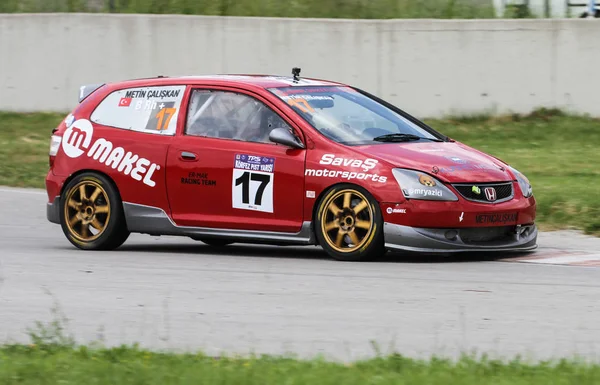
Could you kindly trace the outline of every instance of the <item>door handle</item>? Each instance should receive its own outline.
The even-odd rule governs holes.
[[[197,160],[197,156],[193,153],[185,151],[180,152],[180,156],[182,160],[191,161]]]

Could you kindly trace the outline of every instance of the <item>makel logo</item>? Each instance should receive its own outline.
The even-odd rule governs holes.
[[[91,122],[85,119],[81,119],[74,122],[65,132],[62,142],[62,148],[66,155],[71,158],[78,158],[89,148],[87,156],[111,168],[130,176],[134,179],[152,187],[156,185],[152,178],[154,172],[160,169],[160,166],[131,152],[127,152],[121,147],[113,147],[113,143],[103,138],[99,138],[90,146],[94,130]]]
[[[91,123],[87,120],[82,119],[76,121],[65,131],[64,138],[62,142],[62,147],[67,156],[71,158],[76,158],[82,155],[84,152],[81,148],[87,149],[89,147],[93,133],[93,128]]]
[[[485,194],[488,201],[495,201],[497,198],[495,189],[491,187],[488,187],[484,189]]]
[[[406,209],[396,208],[388,207],[386,210],[386,211],[388,214],[397,213],[405,214],[406,213]]]

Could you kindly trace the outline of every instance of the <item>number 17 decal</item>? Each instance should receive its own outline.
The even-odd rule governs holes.
[[[273,213],[273,209],[274,159],[265,157],[238,154],[236,157],[233,171],[232,186],[232,204],[233,208]]]
[[[156,114],[155,118],[158,120],[156,128],[158,131],[162,130],[166,130],[169,126],[171,119],[175,113],[176,112],[176,108],[171,108],[165,107],[167,108],[163,108]],[[166,120],[165,118],[165,113],[167,116]]]
[[[233,208],[267,212],[273,213],[273,183],[274,175],[269,173],[254,171],[250,171],[235,169],[233,171]]]

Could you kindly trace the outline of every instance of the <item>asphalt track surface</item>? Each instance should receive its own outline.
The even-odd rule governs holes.
[[[331,260],[318,248],[231,246],[220,250],[186,238],[132,235],[123,247],[113,252],[81,252],[70,245],[58,226],[45,221],[45,195],[42,191],[0,188],[0,339],[4,342],[30,342],[26,329],[38,321],[49,323],[61,313],[68,318],[67,329],[80,343],[96,341],[109,345],[139,342],[141,346],[156,349],[205,351],[210,354],[252,353],[293,354],[304,358],[322,354],[332,359],[347,361],[376,355],[373,342],[383,354],[394,351],[423,358],[433,354],[454,357],[464,352],[486,353],[493,357],[542,359],[578,355],[594,359],[600,351],[600,268],[500,261],[486,255],[434,258],[389,254],[389,261],[370,263],[344,263]],[[600,251],[599,239],[583,237],[572,239],[573,233],[541,234],[539,253],[575,250]]]

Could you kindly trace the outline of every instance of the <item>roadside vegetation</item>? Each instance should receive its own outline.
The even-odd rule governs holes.
[[[539,110],[527,115],[514,115],[498,117],[478,116],[426,121],[438,130],[451,137],[506,161],[529,177],[534,187],[534,194],[538,203],[538,220],[543,230],[572,228],[584,230],[588,233],[600,235],[600,151],[600,119],[568,115],[556,110]],[[48,153],[51,131],[67,114],[42,113],[24,114],[0,112],[0,185],[44,188],[44,180],[48,167]]]
[[[506,362],[465,358],[456,362],[440,359],[419,361],[396,355],[348,364],[336,363],[318,359],[302,361],[290,358],[269,357],[237,358],[214,358],[199,354],[174,354],[146,351],[131,347],[121,347],[110,349],[96,349],[85,347],[70,348],[50,346],[30,346],[14,345],[0,348],[0,383],[30,385],[48,384],[75,385],[86,384],[151,385],[194,384],[277,385],[281,384],[298,385],[345,385],[388,384],[501,385],[507,384],[514,385],[597,385],[600,381],[600,366],[574,361],[565,361],[553,363],[528,364],[517,360]]]
[[[113,384],[124,385],[232,384],[239,385],[338,385],[393,384],[496,385],[593,385],[600,383],[600,364],[577,359],[539,362],[527,362],[520,359],[504,360],[490,359],[484,356],[466,355],[457,360],[435,357],[428,360],[418,360],[405,357],[398,354],[386,355],[377,354],[372,359],[345,363],[328,360],[321,357],[300,360],[293,357],[254,355],[213,357],[200,353],[183,353],[148,351],[135,346],[122,346],[109,348],[99,345],[81,346],[76,344],[74,338],[67,334],[64,321],[56,320],[48,326],[38,323],[37,328],[29,332],[31,343],[0,346],[0,384],[47,385]]]
[[[492,0],[313,0],[293,1],[271,0],[73,0],[1,0],[0,5],[0,12],[102,12],[168,14],[184,14],[236,16],[290,17],[376,19],[405,18],[460,18],[467,19],[496,17]],[[519,8],[514,8],[504,17],[525,17]]]

